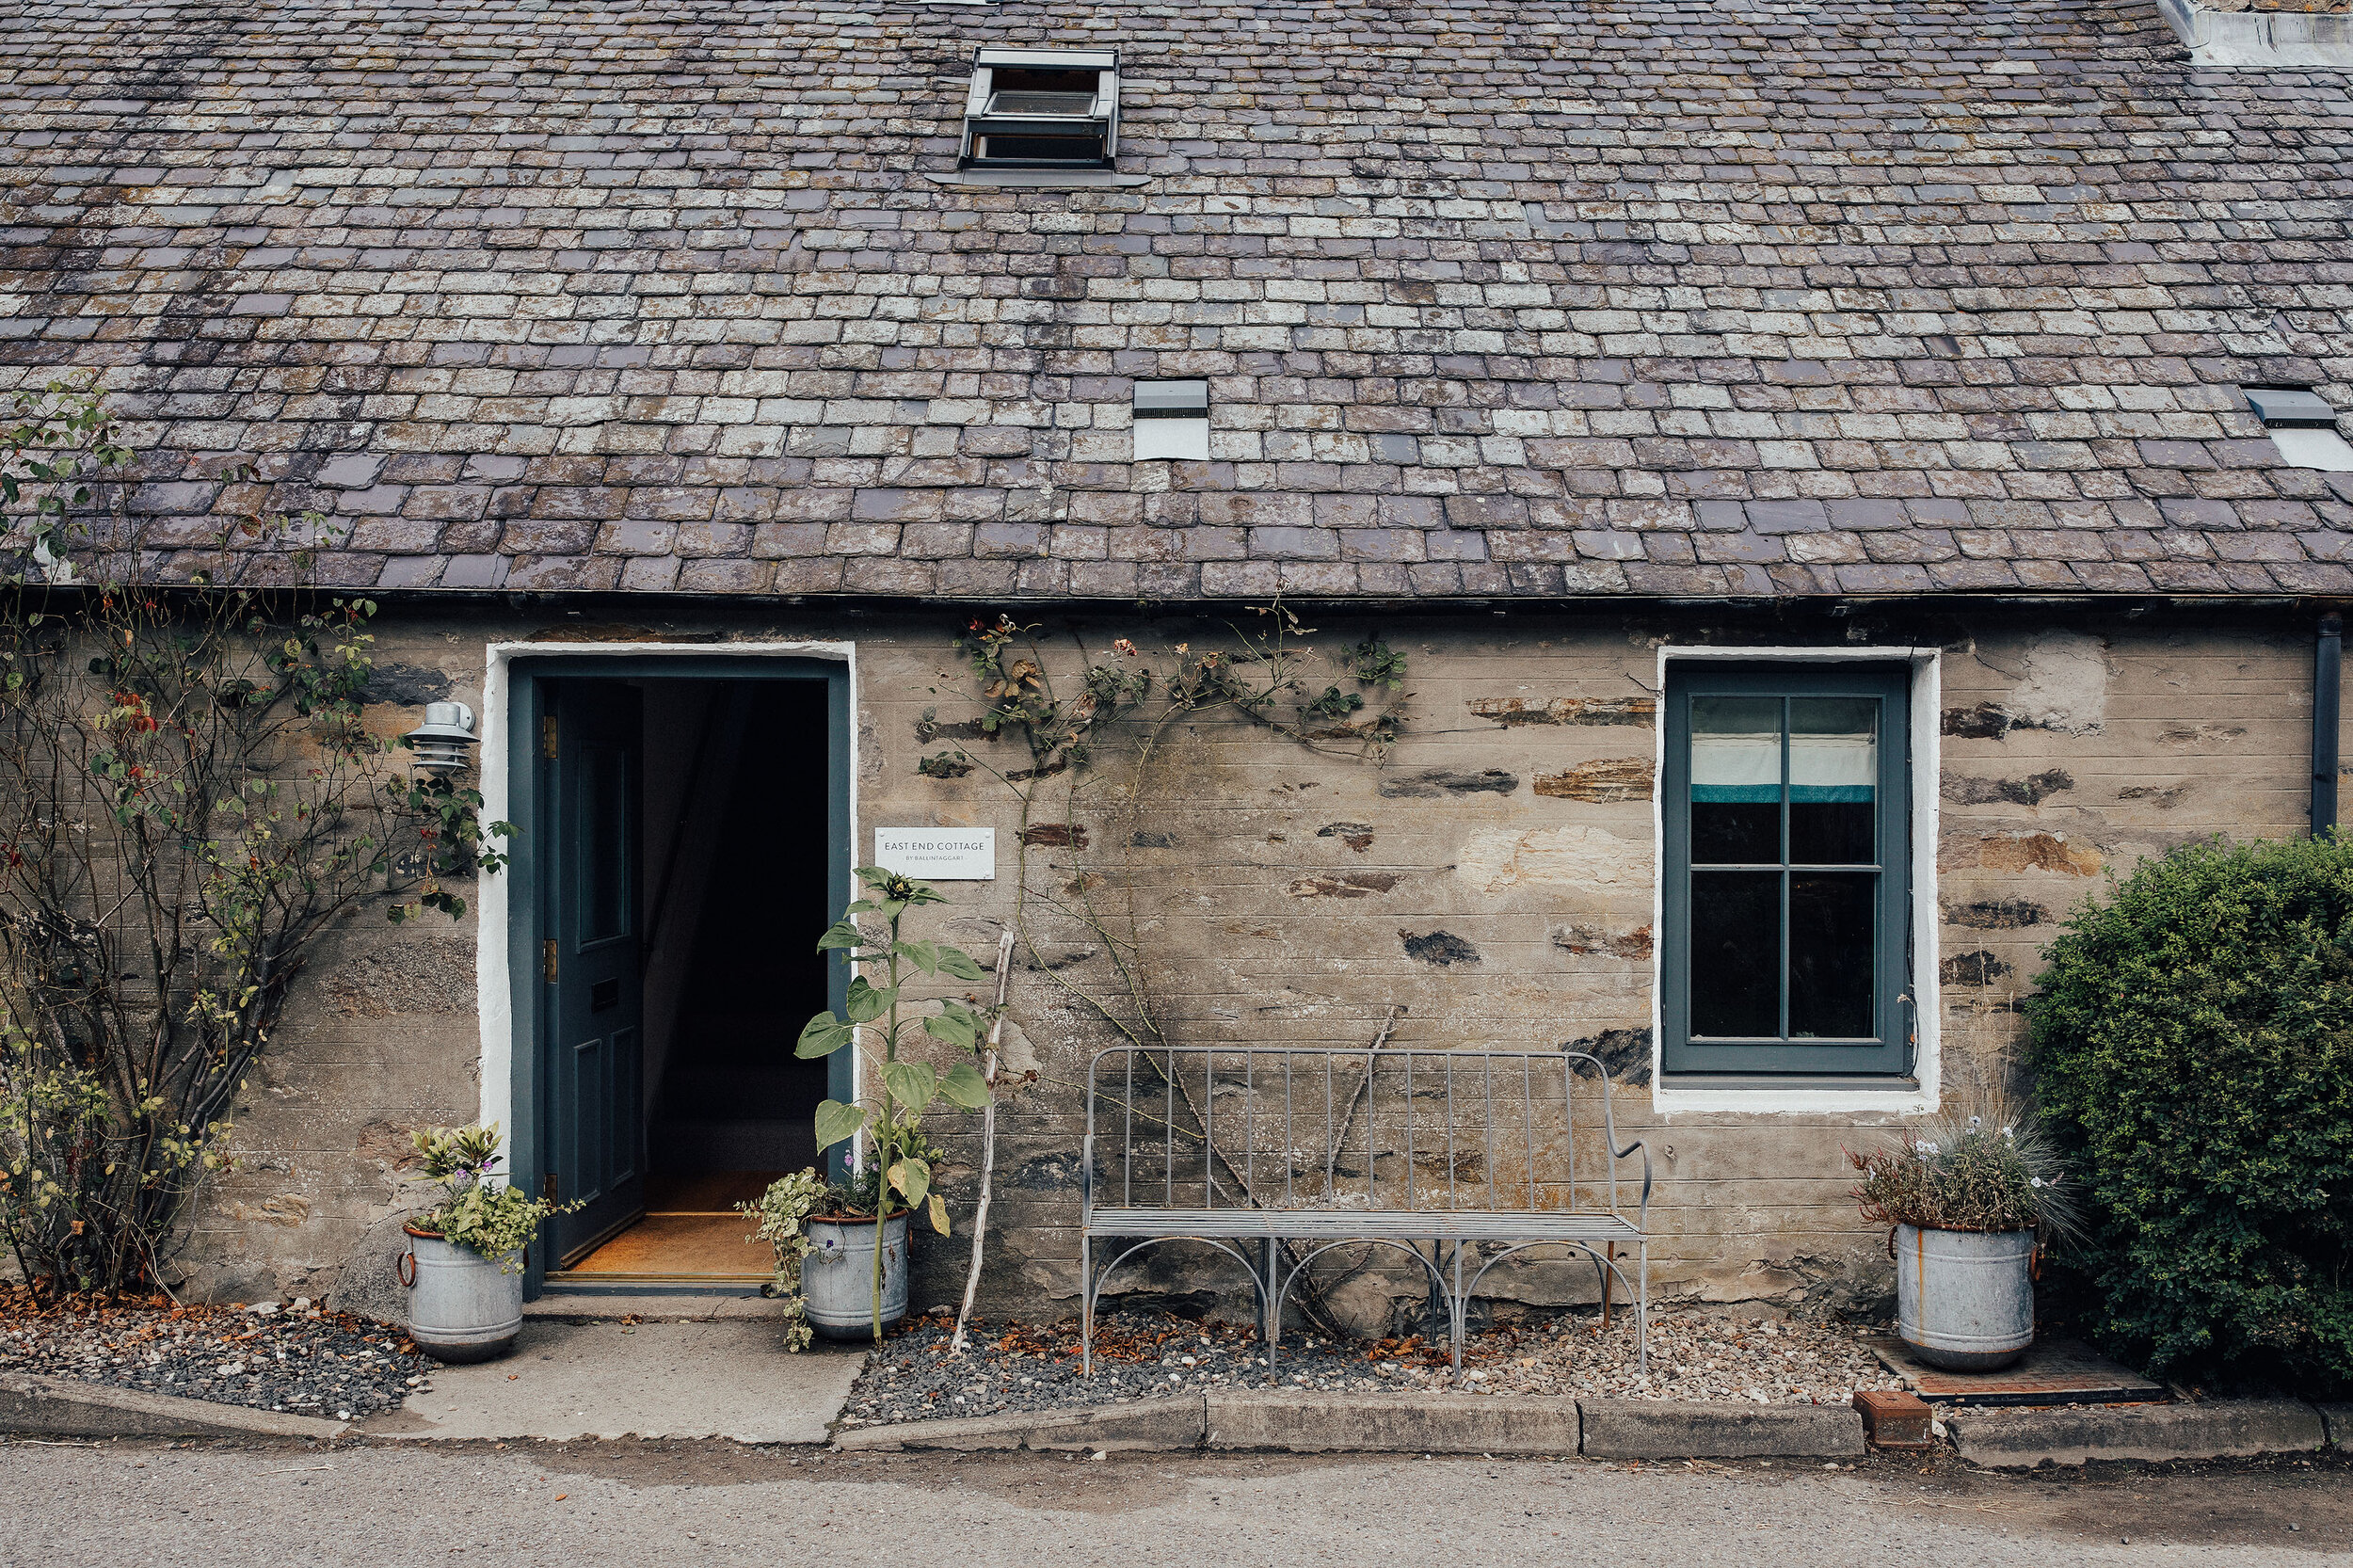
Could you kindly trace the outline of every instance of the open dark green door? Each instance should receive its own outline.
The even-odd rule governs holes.
[[[550,681],[542,711],[542,799],[554,807],[553,852],[542,881],[544,1016],[549,1025],[549,1160],[560,1200],[584,1206],[553,1222],[555,1266],[567,1266],[644,1212],[643,1052],[638,878],[641,699],[637,688],[616,681]]]

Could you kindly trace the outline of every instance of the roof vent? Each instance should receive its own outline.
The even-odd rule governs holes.
[[[2241,389],[2285,462],[2294,467],[2324,472],[2353,472],[2353,447],[2336,431],[2337,411],[2323,398],[2310,390],[2269,387],[2249,387]]]
[[[1133,419],[1133,461],[1209,459],[1208,381],[1199,379],[1137,382],[1134,386]]]
[[[2267,387],[2249,387],[2243,389],[2251,408],[2267,428],[2335,428],[2336,412],[2327,401],[2309,390]]]
[[[985,47],[976,50],[958,168],[1106,169],[1117,155],[1118,57],[1116,51],[1046,51]]]

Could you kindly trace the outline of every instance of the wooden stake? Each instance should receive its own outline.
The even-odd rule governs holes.
[[[983,1266],[985,1234],[992,1192],[995,1110],[994,1091],[999,1072],[1001,1032],[1007,1002],[1015,932],[1009,927],[1000,933],[995,1000],[984,1058],[983,1076],[992,1094],[983,1112],[983,1151],[980,1190],[973,1225],[972,1252],[965,1288],[949,1353],[960,1355],[966,1341],[967,1328]]]

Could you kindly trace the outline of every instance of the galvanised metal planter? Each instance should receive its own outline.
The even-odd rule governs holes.
[[[408,1333],[419,1348],[439,1360],[452,1364],[494,1359],[509,1351],[522,1324],[522,1272],[502,1272],[501,1263],[434,1234],[407,1226],[410,1249],[398,1264],[401,1282],[408,1290]]]
[[[801,1288],[808,1322],[818,1336],[836,1340],[872,1339],[873,1333],[875,1222],[871,1218],[838,1216],[824,1219],[808,1218],[803,1224],[810,1247],[801,1265]],[[908,1301],[907,1216],[900,1213],[885,1222],[880,1321],[886,1329],[905,1317]]]
[[[1964,1372],[1997,1370],[2016,1361],[2032,1343],[2034,1333],[2033,1263],[2036,1234],[2030,1230],[1988,1233],[1897,1225],[1892,1242],[1897,1268],[1899,1336],[1927,1363],[1945,1369]]]

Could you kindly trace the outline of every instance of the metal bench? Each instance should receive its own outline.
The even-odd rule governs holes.
[[[1594,1262],[1607,1310],[1612,1277],[1629,1288],[1637,1315],[1638,1363],[1646,1370],[1649,1155],[1641,1141],[1618,1145],[1606,1068],[1589,1053],[1472,1048],[1122,1048],[1098,1050],[1090,1064],[1083,1160],[1081,1240],[1083,1369],[1092,1375],[1092,1331],[1104,1283],[1128,1259],[1164,1241],[1197,1241],[1233,1256],[1251,1275],[1271,1371],[1286,1303],[1314,1259],[1350,1245],[1394,1249],[1417,1259],[1447,1310],[1454,1368],[1459,1373],[1468,1307],[1487,1272],[1507,1258],[1546,1245],[1580,1250]],[[1598,1127],[1577,1123],[1578,1065],[1589,1064],[1597,1087]],[[1620,1165],[1641,1154],[1641,1195],[1631,1218],[1621,1206]],[[1629,1282],[1618,1248],[1630,1248],[1636,1274]],[[1097,1272],[1098,1242],[1111,1254]]]

